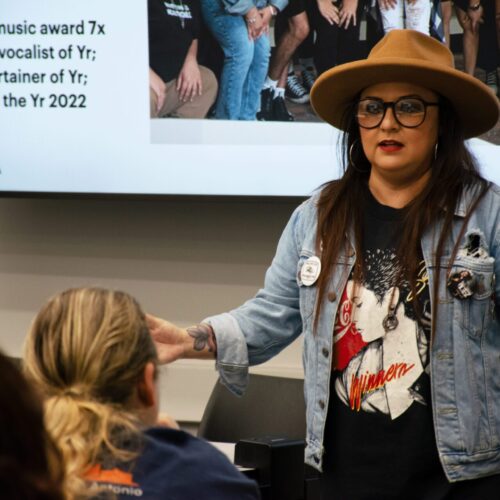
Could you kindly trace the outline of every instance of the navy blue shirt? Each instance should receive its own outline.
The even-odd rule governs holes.
[[[221,452],[206,442],[181,431],[165,428],[155,427],[145,431],[141,454],[131,463],[123,463],[96,465],[86,475],[86,479],[114,492],[120,500],[128,500],[132,498],[176,500],[258,500],[260,496],[257,484],[239,472]]]

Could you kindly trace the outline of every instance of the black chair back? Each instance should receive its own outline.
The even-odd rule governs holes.
[[[199,436],[211,441],[228,442],[236,442],[242,439],[254,437],[271,436],[286,437],[292,439],[305,439],[306,431],[306,425],[305,418],[306,414],[303,389],[303,380],[254,374],[250,374],[248,389],[242,397],[235,396],[226,388],[221,383],[217,383],[213,390],[204,412],[198,432]]]

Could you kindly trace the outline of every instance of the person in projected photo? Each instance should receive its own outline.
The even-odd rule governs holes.
[[[150,109],[150,116],[154,118],[163,117],[204,118],[215,101],[217,93],[217,81],[212,71],[198,64],[197,58],[199,33],[201,20],[198,0],[165,1],[161,0],[148,0],[149,55]]]
[[[384,32],[388,33],[392,30],[405,28],[419,31],[425,34],[429,34],[431,10],[431,1],[427,0],[378,0]]]
[[[374,27],[377,23],[372,14],[378,12],[369,0],[345,0],[341,2],[332,2],[332,0],[290,0],[289,4],[277,18],[274,31],[276,47],[271,59],[269,71],[261,93],[261,107],[256,119],[267,121],[294,121],[294,117],[286,108],[285,95],[290,102],[301,103],[309,102],[309,93],[315,79],[315,72],[321,73],[337,65],[366,57],[369,51],[380,38],[380,34]],[[302,72],[302,83],[293,70],[287,72],[288,62],[293,54],[308,35],[310,29],[313,33],[313,38],[305,49],[305,53],[312,56],[307,67]],[[366,21],[364,27],[365,35],[361,37],[361,29],[363,17]]]
[[[314,44],[314,60],[318,73],[322,73],[335,66],[367,57],[369,51],[380,38],[380,34],[373,32],[373,24],[377,22],[369,15],[365,16],[366,22],[364,26],[366,39],[362,41],[361,30],[363,14],[370,11],[372,2],[368,0],[346,0],[335,2],[328,0],[318,0],[308,3],[308,11],[311,27],[316,33],[316,38]]]
[[[485,83],[498,95],[499,87],[497,68],[499,64],[499,55],[497,33],[496,9],[494,0],[487,1],[461,0],[454,0],[454,3],[457,19],[463,31],[463,45],[464,69],[468,74],[475,75],[476,65],[482,68],[485,72]]]
[[[288,98],[292,97],[296,103],[304,103],[309,102],[309,94],[297,79],[293,71],[293,62],[291,71],[289,70],[292,57],[300,45],[309,36],[309,23],[306,11],[306,0],[290,0],[287,6],[276,18],[274,25],[275,48],[270,61],[269,70],[261,90],[260,109],[257,115],[257,119],[263,121],[294,121],[294,116],[288,111],[285,100],[287,85],[291,86],[295,94],[289,93]]]
[[[158,425],[158,383],[157,354],[146,324],[144,314],[135,300],[127,293],[97,288],[69,289],[54,296],[44,305],[35,318],[27,338],[25,350],[25,373],[45,398],[45,419],[48,431],[63,455],[66,469],[66,489],[69,499],[94,498],[124,498],[138,497],[149,499],[174,498],[186,500],[239,499],[256,500],[260,497],[256,484],[238,472],[222,453],[207,443],[179,430]]]
[[[200,0],[204,21],[224,52],[224,60],[214,117],[218,119],[243,120],[255,120],[260,107],[260,93],[268,72],[270,53],[269,28],[271,19],[287,6],[288,0]]]
[[[319,76],[311,92],[311,102],[319,117],[342,131],[342,177],[327,183],[295,210],[282,236],[262,289],[255,297],[233,311],[208,318],[198,325],[184,329],[152,316],[147,320],[163,364],[182,357],[215,358],[221,381],[237,394],[245,390],[249,365],[265,362],[303,333],[307,429],[305,461],[321,472],[322,497],[355,500],[406,499],[421,500],[498,499],[500,488],[500,452],[498,434],[500,427],[500,328],[498,311],[500,292],[500,188],[484,179],[464,140],[493,128],[499,117],[498,99],[484,83],[454,68],[452,53],[439,41],[413,30],[393,30],[377,43],[366,59],[337,66]]]

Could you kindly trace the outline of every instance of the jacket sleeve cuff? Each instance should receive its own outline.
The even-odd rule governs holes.
[[[221,381],[229,390],[239,396],[245,392],[248,382],[248,369],[249,365],[247,345],[242,332],[235,318],[229,313],[224,313],[219,315],[210,317],[203,320],[203,322],[210,324],[215,334],[217,346],[217,352],[216,369],[218,370]]]

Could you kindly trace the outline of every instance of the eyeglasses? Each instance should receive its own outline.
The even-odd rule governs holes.
[[[414,128],[419,126],[425,121],[427,106],[439,106],[438,102],[427,102],[420,98],[416,97],[403,97],[391,102],[385,102],[381,99],[371,98],[360,99],[357,103],[356,110],[356,119],[359,126],[366,129],[372,129],[377,127],[382,123],[388,107],[392,108],[395,119],[401,126],[408,128]]]

